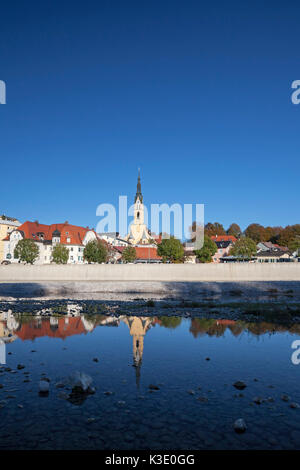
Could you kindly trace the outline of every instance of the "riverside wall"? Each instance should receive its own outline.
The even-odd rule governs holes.
[[[99,281],[103,282],[108,281],[114,282],[123,281],[136,282],[140,281],[181,282],[231,282],[254,281],[300,281],[300,262],[292,263],[237,263],[215,264],[144,264],[106,265],[29,265],[13,264],[0,266],[0,283],[26,282],[69,281]]]

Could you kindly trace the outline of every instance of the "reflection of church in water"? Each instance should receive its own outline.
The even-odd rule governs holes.
[[[23,341],[34,340],[45,336],[55,338],[65,339],[70,336],[90,333],[98,326],[113,326],[118,327],[121,321],[128,326],[133,343],[133,363],[136,373],[136,381],[138,387],[139,385],[144,347],[144,338],[147,332],[156,322],[154,318],[130,316],[112,317],[100,317],[96,321],[88,316],[82,315],[78,312],[59,317],[50,316],[50,318],[38,316],[34,317],[29,321],[23,323],[19,317],[18,321],[12,311],[0,312],[0,341],[9,342],[14,342],[17,338]]]
[[[153,324],[153,318],[143,317],[123,317],[122,320],[128,327],[131,335],[133,339],[133,364],[136,370],[136,380],[137,386],[139,386],[140,376],[142,361],[144,345],[144,338],[147,332]]]

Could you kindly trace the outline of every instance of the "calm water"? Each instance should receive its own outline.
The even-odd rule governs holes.
[[[281,327],[268,323],[255,324],[207,319],[182,319],[174,317],[147,318],[125,316],[118,318],[99,316],[81,316],[34,318],[2,313],[0,317],[0,337],[6,341],[6,365],[0,369],[0,449],[252,449],[300,449],[300,409],[291,409],[290,402],[300,402],[299,380],[300,367],[291,363],[292,342],[300,338],[300,326]],[[92,376],[96,393],[88,396],[78,405],[67,400],[71,389],[56,386],[77,369]],[[41,376],[50,379],[50,391],[48,396],[39,396],[38,387]],[[233,423],[238,418],[244,418],[247,424],[247,431],[240,435],[233,430]],[[248,386],[242,391],[236,390],[232,384],[238,380],[244,381]],[[258,405],[252,401],[257,396],[265,399],[272,398]],[[286,402],[281,399],[282,394],[289,395],[291,401]],[[157,386],[159,390],[148,389],[150,384]],[[25,369],[17,369],[18,364],[24,365]]]

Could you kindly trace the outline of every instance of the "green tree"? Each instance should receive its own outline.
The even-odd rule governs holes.
[[[122,254],[122,260],[127,263],[134,262],[136,258],[136,251],[134,247],[132,246],[127,246],[124,250]]]
[[[162,257],[163,261],[164,262],[169,261],[173,263],[178,263],[183,262],[184,258],[184,249],[182,243],[177,239],[173,236],[169,237],[171,238],[163,239],[161,242],[158,246],[157,253],[158,255]]]
[[[23,262],[30,263],[28,264],[33,264],[38,257],[39,255],[39,249],[37,245],[33,240],[27,239],[23,239],[18,242],[14,251],[14,258],[18,259]]]
[[[163,327],[171,329],[175,329],[181,324],[182,320],[182,318],[180,317],[169,317],[163,316],[159,318],[160,324]]]
[[[84,252],[83,251],[84,260],[88,261],[88,263],[102,263],[106,262],[108,254],[107,248],[103,242],[99,240],[93,240],[89,242],[85,245]]]
[[[232,223],[228,229],[227,231],[227,235],[230,235],[235,237],[238,238],[242,232],[240,226],[238,224],[234,223]]]
[[[204,238],[204,243],[202,248],[198,250],[195,250],[195,253],[198,260],[202,263],[207,263],[212,262],[212,258],[217,251],[217,246],[216,244],[209,236],[205,235]]]
[[[231,249],[230,251],[230,255],[235,256],[238,258],[245,259],[250,259],[256,254],[257,250],[256,244],[255,241],[250,238],[245,237],[241,237],[235,244]]]
[[[289,251],[290,250],[293,254],[293,252],[297,252],[298,256],[300,252],[300,236],[299,238],[295,238],[291,240],[288,244]]]
[[[59,264],[67,264],[69,257],[69,251],[66,246],[65,246],[61,244],[57,244],[53,249],[52,254],[52,259],[54,263]]]

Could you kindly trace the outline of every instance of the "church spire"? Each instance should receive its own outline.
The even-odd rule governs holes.
[[[135,198],[135,201],[133,202],[137,202],[138,197],[141,203],[143,202],[143,198],[141,190],[140,172],[140,167],[138,170],[138,175],[137,190]]]

